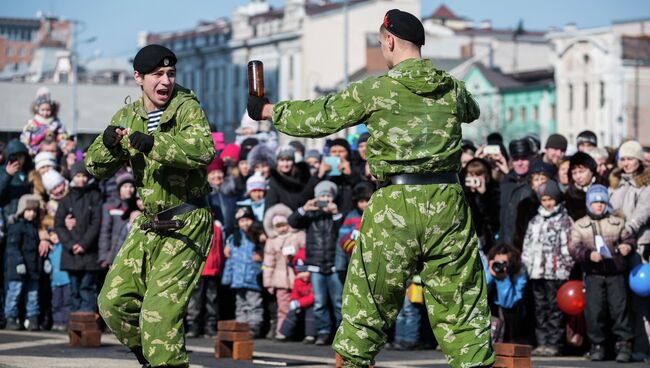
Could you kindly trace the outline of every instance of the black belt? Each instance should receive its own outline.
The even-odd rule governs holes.
[[[382,188],[391,185],[418,185],[441,184],[458,184],[460,183],[458,175],[456,172],[438,172],[434,173],[423,173],[401,174],[391,175],[387,177],[387,179],[380,183],[380,188]]]
[[[154,215],[154,218],[160,221],[164,221],[171,220],[175,216],[189,212],[193,211],[199,208],[204,208],[208,206],[207,199],[203,198],[197,198],[181,204],[162,211]]]

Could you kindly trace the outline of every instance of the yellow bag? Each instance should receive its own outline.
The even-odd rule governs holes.
[[[411,283],[408,287],[406,292],[408,298],[411,303],[416,304],[423,304],[424,300],[423,294],[423,290],[422,285],[414,283]]]

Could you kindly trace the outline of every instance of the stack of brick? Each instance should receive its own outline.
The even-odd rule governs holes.
[[[528,345],[512,344],[500,343],[496,343],[493,345],[496,355],[496,359],[493,368],[532,368],[531,355],[532,347]]]
[[[228,321],[218,321],[218,331],[215,344],[215,358],[231,358],[234,360],[252,360],[253,350],[253,343],[251,339],[250,329],[248,324],[232,320]]]
[[[71,312],[68,325],[68,330],[70,345],[74,347],[82,346],[85,347],[98,347],[101,343],[101,332],[98,327],[97,322],[98,315],[93,312]]]

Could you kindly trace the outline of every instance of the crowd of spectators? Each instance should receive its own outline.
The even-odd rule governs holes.
[[[471,210],[489,292],[493,340],[534,344],[534,354],[551,356],[588,350],[588,358],[601,361],[613,352],[619,361],[647,359],[650,330],[650,298],[633,294],[625,281],[632,266],[650,261],[650,151],[634,140],[626,140],[615,148],[599,146],[596,134],[586,130],[571,145],[564,136],[553,134],[543,144],[534,134],[506,143],[497,132],[489,135],[486,142],[463,141],[460,178]],[[235,142],[226,144],[221,133],[212,133],[218,155],[208,167],[209,203],[214,217],[212,247],[199,282],[189,301],[185,329],[188,337],[215,336],[217,320],[234,318],[250,325],[252,337],[281,341],[301,339],[306,343],[329,344],[341,319],[342,288],[364,210],[377,186],[365,161],[369,133],[327,140],[323,148],[306,150],[299,140],[278,146],[278,136],[269,123],[252,121],[244,114]],[[19,139],[0,144],[0,238],[2,261],[2,325],[9,329],[66,329],[69,311],[95,311],[98,291],[135,218],[144,211],[135,188],[136,180],[126,166],[107,182],[94,179],[83,167],[83,153],[55,115],[58,107],[46,91],[40,91],[33,107],[34,115]],[[389,348],[404,350],[435,346],[435,340],[423,314],[422,290],[428,286],[413,269],[401,313],[397,317]],[[566,280],[584,280],[586,306],[583,315],[567,316],[557,307],[556,294]]]

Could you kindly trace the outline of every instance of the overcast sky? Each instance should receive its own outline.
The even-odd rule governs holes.
[[[83,57],[91,57],[95,52],[105,56],[118,57],[132,56],[137,50],[137,38],[140,31],[160,32],[192,28],[198,21],[230,16],[235,6],[245,4],[247,0],[103,0],[99,1],[75,0],[2,0],[0,4],[0,17],[34,17],[38,11],[85,22],[86,28],[79,38],[83,41],[96,36],[95,42],[80,45],[79,50]],[[526,29],[545,30],[552,26],[561,28],[566,23],[575,22],[580,28],[609,25],[614,20],[650,18],[650,0],[599,0],[595,1],[577,0],[447,0],[446,5],[458,15],[477,21],[491,19],[494,27],[505,28],[514,28],[521,18]],[[422,0],[422,15],[429,15],[443,2],[436,0]],[[269,0],[270,5],[278,7],[282,5],[283,0]]]

